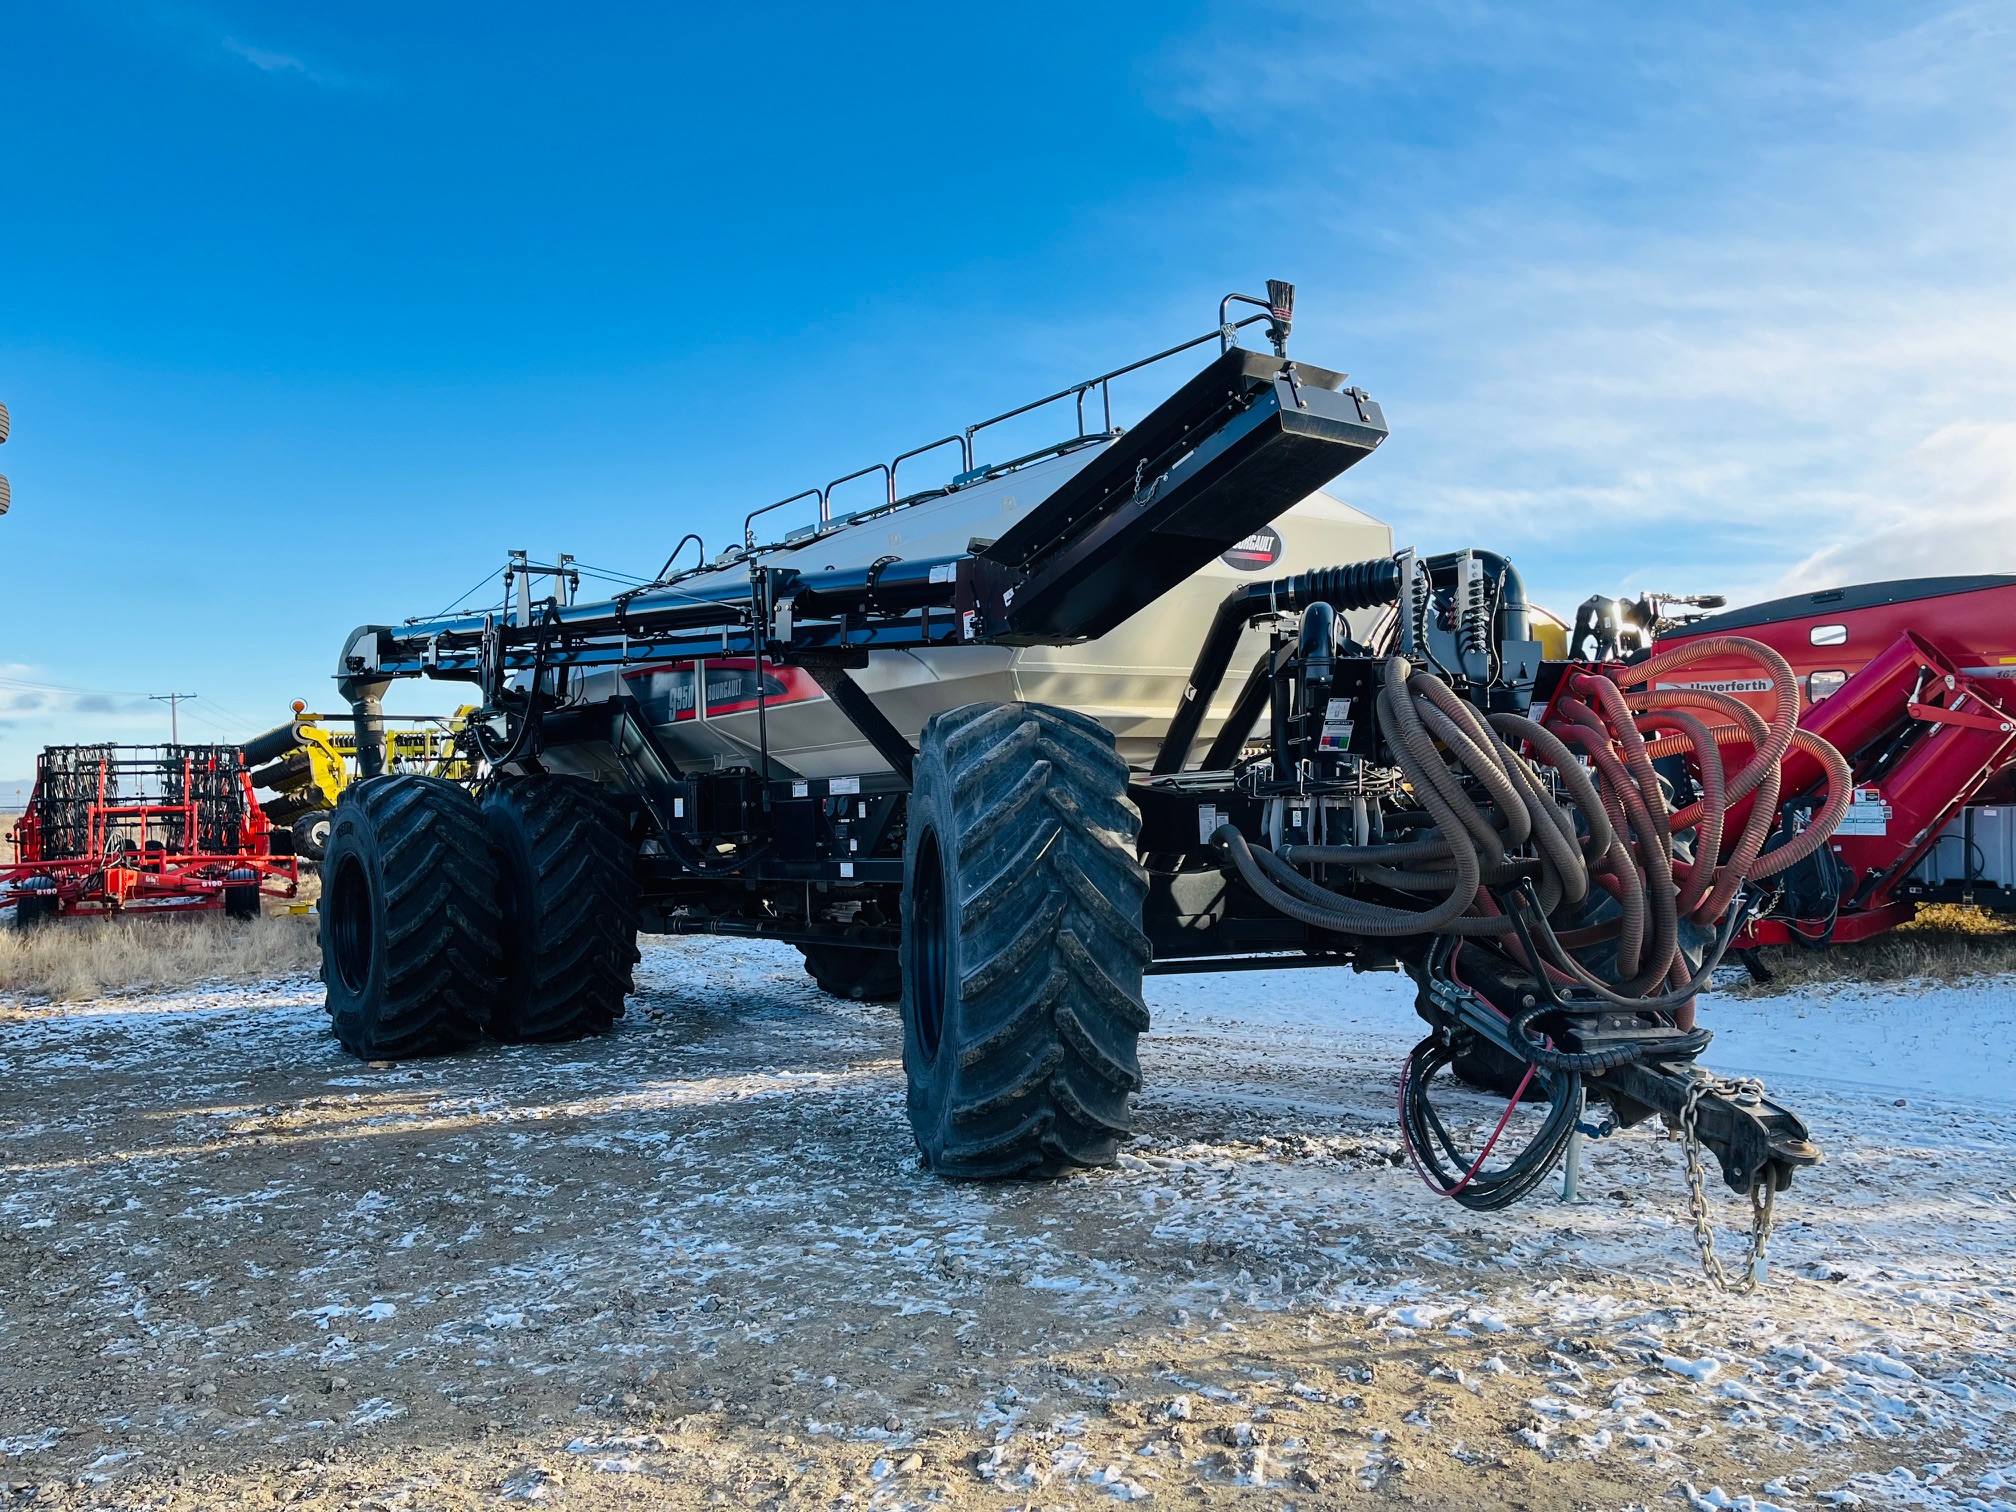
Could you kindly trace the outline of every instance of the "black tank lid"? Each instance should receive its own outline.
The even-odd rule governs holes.
[[[1788,596],[1695,621],[1659,637],[1660,642],[1740,631],[1771,623],[1822,616],[1932,598],[1970,593],[1993,588],[2016,586],[2016,575],[1976,575],[1894,580]]]

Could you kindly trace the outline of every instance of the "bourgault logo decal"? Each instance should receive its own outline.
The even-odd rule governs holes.
[[[1284,549],[1282,537],[1272,526],[1265,526],[1222,553],[1221,560],[1233,568],[1244,571],[1261,571],[1273,566],[1281,559]]]

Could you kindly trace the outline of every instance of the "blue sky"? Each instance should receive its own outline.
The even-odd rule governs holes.
[[[334,651],[351,625],[441,608],[519,547],[648,574],[687,528],[720,543],[748,509],[1210,325],[1218,295],[1280,275],[1299,283],[1298,353],[1347,370],[1385,403],[1394,439],[1340,490],[1427,549],[1475,542],[1514,553],[1544,603],[1643,587],[1758,595],[1804,583],[2016,566],[2016,7],[1996,5],[1183,4],[817,7],[76,4],[10,8],[0,67],[0,389],[16,432],[0,453],[16,502],[0,531],[8,609],[0,652],[0,776],[22,775],[47,741],[159,738],[166,720],[146,693],[197,691],[184,732],[240,736],[275,722],[293,696],[328,705]]]

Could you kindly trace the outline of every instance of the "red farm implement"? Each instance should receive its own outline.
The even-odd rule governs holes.
[[[240,750],[230,746],[87,746],[48,747],[40,754],[34,791],[14,833],[15,860],[0,866],[0,902],[13,904],[17,923],[27,925],[66,914],[105,914],[123,911],[186,912],[221,909],[233,917],[257,917],[261,892],[292,897],[299,877],[295,860],[271,854],[271,825],[256,804]]]
[[[1661,629],[1654,648],[1661,653],[1736,635],[1763,642],[1785,658],[1798,678],[1799,727],[1826,740],[1848,758],[1854,777],[1853,801],[1829,843],[1781,874],[1774,897],[1735,942],[1738,948],[1790,942],[1816,946],[1867,938],[1911,919],[1924,902],[1957,902],[2016,912],[2016,582],[2013,576],[1971,576],[1884,582],[1793,596]],[[1707,653],[1662,687],[1715,695],[1735,723],[1722,725],[1717,740],[1741,751],[1745,715],[1771,717],[1769,686],[1742,656]],[[1785,764],[1779,792],[1745,801],[1779,804],[1785,817],[1767,848],[1788,842],[1791,817],[1821,784],[1819,763],[1795,750]],[[1624,620],[1644,625],[1657,619],[1642,606],[1627,605]],[[1743,824],[1748,807],[1730,811],[1730,826]]]

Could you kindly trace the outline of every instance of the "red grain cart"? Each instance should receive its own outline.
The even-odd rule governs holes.
[[[47,747],[38,758],[37,778],[27,809],[13,832],[14,861],[0,865],[0,906],[13,906],[17,925],[28,926],[60,915],[223,910],[232,917],[257,917],[261,892],[291,898],[299,881],[295,859],[272,854],[272,827],[257,805],[239,748],[230,746],[88,746]]]

